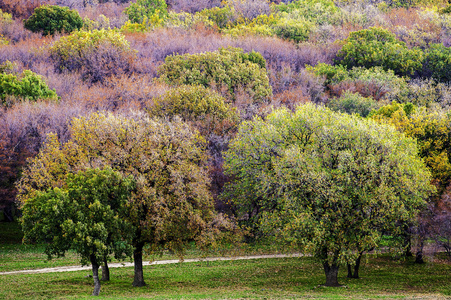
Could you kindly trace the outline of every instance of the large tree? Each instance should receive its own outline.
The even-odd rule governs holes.
[[[400,233],[400,225],[413,219],[418,209],[433,188],[430,184],[430,174],[418,156],[416,142],[396,131],[393,127],[380,125],[375,122],[357,117],[333,112],[326,108],[312,105],[299,106],[295,114],[283,109],[275,111],[264,120],[258,118],[242,124],[225,157],[225,170],[233,179],[228,186],[228,196],[238,205],[252,210],[261,230],[280,236],[304,250],[314,254],[324,266],[327,286],[338,286],[337,274],[340,263],[349,263],[355,265],[363,252],[378,246],[383,232],[388,231],[395,235]]]
[[[131,240],[131,224],[124,219],[126,202],[131,195],[135,185],[134,181],[131,177],[125,178],[119,173],[108,168],[104,170],[90,169],[73,174],[69,174],[62,188],[55,187],[44,191],[36,191],[21,205],[23,215],[21,219],[24,233],[24,241],[43,242],[46,246],[45,251],[49,257],[64,255],[67,250],[72,249],[80,254],[82,264],[91,263],[95,288],[92,295],[99,296],[100,284],[98,273],[100,263],[104,261],[112,254],[117,258],[123,258],[132,254]]]
[[[24,203],[37,192],[60,186],[69,174],[81,169],[110,167],[126,176],[132,176],[136,182],[136,189],[126,206],[127,210],[126,219],[134,228],[133,238],[135,270],[134,286],[145,286],[142,264],[142,255],[145,244],[149,245],[150,250],[158,251],[166,247],[182,251],[186,242],[200,237],[214,216],[213,202],[209,190],[209,180],[206,166],[205,139],[177,118],[171,121],[151,119],[139,114],[126,117],[95,113],[89,116],[73,119],[71,126],[72,139],[62,146],[53,134],[39,154],[24,171],[22,179],[19,183],[20,201]]]

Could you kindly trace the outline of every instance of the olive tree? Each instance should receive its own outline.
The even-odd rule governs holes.
[[[43,191],[60,185],[68,175],[80,169],[109,167],[125,176],[132,176],[136,182],[136,190],[127,202],[124,219],[133,226],[133,237],[131,243],[134,247],[133,254],[135,270],[134,286],[145,286],[142,264],[143,247],[148,244],[150,251],[158,251],[167,248],[182,252],[186,242],[196,240],[201,242],[203,235],[214,215],[213,203],[209,190],[209,181],[207,169],[207,156],[205,150],[205,139],[179,119],[175,118],[171,121],[151,119],[138,114],[127,117],[95,113],[88,116],[73,119],[71,126],[72,139],[61,146],[56,136],[51,136],[47,144],[25,170],[22,178],[18,185],[20,202],[24,203],[38,191]]]
[[[428,195],[434,189],[430,184],[431,175],[418,155],[416,141],[399,133],[395,128],[351,115],[336,113],[324,107],[309,105],[300,106],[293,114],[285,109],[276,110],[264,120],[258,118],[242,124],[236,137],[230,144],[225,156],[225,171],[233,179],[227,186],[227,196],[239,206],[254,212],[254,220],[263,232],[281,237],[297,246],[302,250],[312,253],[323,265],[326,277],[326,286],[339,286],[337,277],[340,263],[357,265],[363,252],[378,246],[383,232],[389,231],[394,235],[400,234],[402,229],[399,225],[412,220]]]

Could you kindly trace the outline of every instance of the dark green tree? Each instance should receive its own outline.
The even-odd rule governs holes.
[[[130,256],[132,252],[131,239],[131,224],[126,221],[126,206],[135,187],[135,181],[130,177],[124,177],[118,172],[107,168],[103,170],[97,169],[89,169],[73,174],[68,174],[65,184],[60,188],[56,187],[43,191],[34,191],[21,205],[23,215],[21,219],[25,242],[43,242],[49,259],[55,256],[63,256],[67,250],[71,249],[80,254],[82,265],[91,262],[94,282],[94,288],[93,295],[98,296],[101,288],[98,273],[99,265],[112,254],[118,259]]]

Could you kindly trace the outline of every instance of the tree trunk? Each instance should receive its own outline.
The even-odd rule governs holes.
[[[415,263],[419,263],[420,264],[424,263],[423,256],[424,241],[422,237],[420,235],[419,239],[420,239],[418,248],[416,252],[415,259]]]
[[[363,252],[361,252],[356,260],[356,262],[354,266],[354,272],[352,272],[352,268],[350,264],[346,265],[348,266],[348,273],[347,277],[350,278],[358,279],[359,277],[359,269]]]
[[[92,266],[93,277],[94,283],[94,290],[92,294],[92,296],[98,296],[100,292],[100,288],[101,288],[100,282],[98,274],[99,265],[97,262],[95,255],[91,254],[90,258]]]
[[[107,259],[105,256],[102,268],[102,276],[101,281],[109,281],[110,279],[110,274]]]
[[[334,263],[331,265],[330,266],[327,262],[323,264],[326,277],[326,281],[325,286],[336,287],[340,286],[340,284],[338,282],[338,271],[339,267],[338,264]]]
[[[144,282],[143,273],[142,248],[143,250],[144,243],[141,242],[136,245],[133,255],[134,259],[134,279],[133,286],[138,287],[144,286],[147,284]]]

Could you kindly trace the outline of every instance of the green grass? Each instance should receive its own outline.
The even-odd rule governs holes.
[[[20,270],[47,268],[65,266],[80,265],[80,256],[73,252],[66,253],[65,257],[55,258],[49,261],[44,253],[44,245],[27,245],[22,244],[22,232],[19,223],[4,223],[0,222],[0,272],[4,272]],[[239,249],[233,248],[223,250],[228,255],[232,255],[236,256],[241,255],[268,254],[272,254],[280,252],[280,248],[278,248],[272,243],[262,243],[262,244],[243,247]],[[179,259],[177,255],[166,251],[163,255],[144,255],[143,259],[147,261],[156,260],[162,260]],[[186,251],[184,258],[197,258],[207,255],[198,250],[193,246]],[[207,256],[221,256],[217,253],[211,253]],[[112,262],[118,262],[113,259]]]
[[[415,298],[424,299],[451,299],[451,264],[430,262],[422,265],[414,264],[412,260],[396,261],[389,256],[369,257],[360,268],[361,279],[346,279],[345,267],[341,267],[339,281],[346,287],[328,288],[320,286],[325,280],[322,268],[313,258],[261,259],[261,260],[185,263],[170,265],[148,266],[144,268],[145,279],[148,285],[141,288],[135,288],[131,286],[133,279],[133,268],[111,268],[111,282],[102,283],[101,299],[279,299],[307,298],[318,299],[407,299]],[[92,278],[86,277],[90,271],[77,271],[77,272],[34,274],[0,275],[0,299],[89,299],[93,288]],[[17,225],[0,223],[1,236],[0,261],[0,271],[25,269],[69,265],[78,265],[79,259],[75,254],[69,253],[67,257],[46,262],[43,245],[21,245],[20,229]],[[274,252],[276,249],[267,245],[260,245],[255,248],[241,249],[240,253],[252,250],[250,254]],[[196,250],[190,250],[187,256],[192,257],[201,255]],[[174,254],[165,254],[162,259],[175,258]]]
[[[111,282],[102,283],[101,299],[137,299],[141,298],[164,299],[200,299],[249,298],[253,299],[274,298],[280,299],[295,298],[358,299],[379,298],[388,299],[417,297],[433,299],[451,297],[451,266],[446,264],[438,264],[430,263],[416,266],[412,261],[396,262],[389,257],[372,258],[361,267],[361,279],[347,279],[342,268],[339,281],[347,287],[329,288],[319,286],[324,280],[323,268],[311,258],[266,259],[243,261],[188,263],[144,267],[145,279],[148,285],[141,288],[134,288],[130,285],[133,280],[133,268],[111,269]],[[40,274],[2,275],[0,285],[0,299],[81,299],[88,298],[92,291],[92,278],[86,278],[88,271]]]

